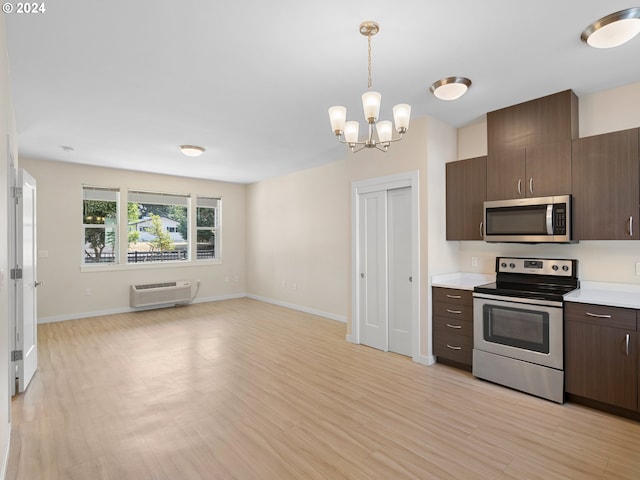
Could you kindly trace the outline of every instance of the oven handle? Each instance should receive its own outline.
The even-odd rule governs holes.
[[[533,305],[537,305],[554,307],[561,308],[563,303],[549,300],[535,299],[530,299],[519,297],[514,297],[481,293],[477,292],[473,292],[473,298],[493,300],[508,303],[519,303]]]
[[[612,318],[611,315],[605,314],[596,314],[589,312],[585,312],[586,315],[592,317],[601,318],[605,318],[609,319]]]

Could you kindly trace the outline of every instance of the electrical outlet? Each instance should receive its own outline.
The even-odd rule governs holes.
[[[478,258],[474,256],[472,256],[471,259],[471,266],[474,267],[478,267]]]
[[[91,296],[92,294],[92,290],[89,288],[85,288],[84,293],[85,296]]]
[[[638,262],[636,262],[635,267],[635,271],[636,275],[640,276],[640,261]]]
[[[282,283],[282,288],[285,289],[287,285],[285,280],[283,280]]]

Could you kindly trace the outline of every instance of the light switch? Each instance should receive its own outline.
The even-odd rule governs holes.
[[[41,258],[48,258],[48,250],[39,250],[38,253],[38,257]]]

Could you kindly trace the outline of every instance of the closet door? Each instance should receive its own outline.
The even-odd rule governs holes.
[[[388,321],[388,332],[389,338],[388,349],[393,352],[408,356],[412,356],[412,249],[411,238],[412,230],[411,187],[389,190],[387,194],[388,226]]]
[[[359,209],[360,213],[359,230],[359,249],[360,253],[359,264],[360,268],[359,277],[359,319],[361,343],[384,351],[388,350],[387,265],[386,204],[387,191],[378,191],[359,195]]]

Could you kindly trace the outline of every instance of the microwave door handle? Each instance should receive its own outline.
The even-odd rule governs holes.
[[[553,226],[553,204],[548,204],[547,207],[546,216],[546,220],[547,234],[549,235],[553,235],[554,231]]]

